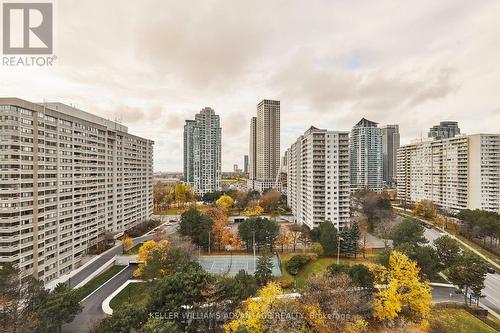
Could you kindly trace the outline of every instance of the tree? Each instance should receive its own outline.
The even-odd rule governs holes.
[[[290,245],[292,242],[292,235],[288,229],[289,228],[284,227],[280,227],[278,235],[275,242],[276,246],[280,246],[281,248],[281,252],[285,251],[284,250],[284,247]]]
[[[424,228],[419,221],[411,218],[405,218],[394,231],[393,240],[393,245],[396,246],[403,243],[418,244],[428,243],[424,236]]]
[[[192,202],[195,198],[196,197],[192,190],[191,186],[187,184],[183,183],[177,183],[175,186],[175,201],[178,206],[183,206],[187,203]]]
[[[145,307],[141,305],[135,304],[125,304],[114,311],[112,316],[106,318],[100,322],[96,328],[93,333],[107,333],[111,332],[116,333],[126,333],[133,332],[141,327],[147,320],[147,312]]]
[[[277,283],[270,283],[258,291],[258,298],[249,298],[236,313],[235,319],[225,325],[224,329],[226,333],[247,332],[258,333],[262,333],[266,332],[264,325],[264,320],[268,315],[276,301],[278,296],[284,293]]]
[[[291,238],[290,240],[293,246],[293,250],[295,253],[296,249],[296,246],[303,232],[303,228],[301,225],[297,224],[293,224],[288,226],[288,229],[290,233]]]
[[[225,244],[226,239],[224,234],[226,230],[225,228],[227,224],[227,217],[224,212],[222,208],[214,207],[210,207],[203,213],[206,215],[213,221],[211,233],[211,247],[217,249],[221,251],[223,247],[228,244]]]
[[[132,238],[127,235],[123,235],[121,243],[122,243],[122,252],[125,253],[129,251],[133,246],[134,243],[133,242]]]
[[[289,259],[286,264],[286,271],[292,275],[297,275],[302,268],[310,261],[310,257],[305,255],[295,255]]]
[[[175,271],[158,281],[155,290],[151,293],[147,307],[149,309],[154,309],[160,312],[175,312],[179,313],[183,310],[185,306],[191,306],[199,303],[204,300],[203,293],[206,288],[207,284],[211,283],[212,279],[209,274],[202,269],[199,265],[194,265],[182,271]]]
[[[256,245],[259,250],[261,246],[269,246],[269,250],[272,252],[277,237],[279,232],[279,226],[277,222],[266,218],[255,217],[253,218],[249,218],[239,224],[238,228],[238,232],[241,240],[245,242],[247,250],[250,250],[253,246],[254,237],[255,239]]]
[[[326,255],[332,255],[336,253],[337,247],[337,230],[331,221],[328,220],[321,223],[319,227],[319,242],[322,246]]]
[[[81,311],[81,307],[79,301],[78,291],[69,289],[65,284],[58,284],[53,291],[48,294],[46,301],[40,309],[38,314],[43,325],[41,330],[44,332],[52,332],[57,331],[61,332],[62,324],[71,322],[77,314]]]
[[[262,286],[266,284],[271,280],[272,276],[272,272],[273,264],[271,258],[268,256],[262,256],[258,258],[256,268],[254,275],[258,285]]]
[[[319,257],[322,257],[324,254],[324,250],[321,244],[316,242],[314,244],[313,242],[312,248],[313,252]]]
[[[461,251],[460,247],[457,241],[453,239],[450,236],[446,235],[438,238],[433,241],[434,245],[436,249],[437,256],[439,260],[441,265],[446,268],[449,268],[453,266],[459,258]]]
[[[167,321],[157,318],[150,318],[142,327],[139,333],[181,333],[181,331],[175,323],[171,321]]]
[[[154,279],[163,276],[166,272],[167,266],[166,262],[170,260],[168,251],[170,247],[170,244],[168,240],[162,240],[158,242],[151,240],[147,241],[139,248],[138,255],[139,267],[134,271],[133,276],[140,277],[147,279]]]
[[[431,297],[431,289],[427,282],[422,282],[419,277],[419,269],[415,262],[410,260],[406,255],[397,251],[393,251],[390,256],[389,261],[389,267],[381,274],[377,275],[378,283],[384,283],[388,286],[377,293],[373,303],[373,313],[374,317],[380,320],[393,320],[403,313],[412,320],[421,322],[424,324],[430,315]]]
[[[423,200],[416,203],[413,212],[415,215],[425,217],[423,218],[434,219],[437,215],[437,211],[436,207],[432,201],[428,200]]]
[[[358,209],[366,216],[367,220],[368,231],[373,231],[375,227],[380,221],[385,220],[391,220],[393,215],[392,208],[389,198],[375,192],[366,190],[355,192],[353,196],[353,201],[355,205],[354,209]]]
[[[218,283],[219,287],[220,299],[226,301],[230,301],[235,304],[239,304],[243,300],[249,297],[254,296],[257,291],[257,282],[255,278],[242,269],[233,277],[228,277],[224,276],[220,277]]]
[[[449,278],[452,283],[457,285],[464,293],[464,300],[467,305],[467,297],[470,291],[472,291],[474,295],[480,296],[483,288],[484,290],[484,283],[487,272],[487,264],[483,259],[474,253],[466,249],[457,259],[449,271]]]
[[[232,206],[233,206],[234,202],[233,198],[228,195],[222,195],[218,200],[217,198],[216,204],[217,206],[225,211],[229,210]]]
[[[354,289],[351,280],[347,274],[343,273],[333,275],[327,272],[323,272],[314,274],[308,278],[303,291],[302,302],[304,306],[312,317],[325,318],[329,320],[312,321],[311,325],[319,332],[342,332],[346,321],[334,314],[340,314],[351,317],[365,310],[360,296],[360,292]]]
[[[185,236],[189,236],[195,244],[201,247],[208,248],[209,238],[209,234],[211,231],[213,222],[211,218],[206,215],[202,214],[199,210],[195,208],[191,208],[185,212],[181,215],[181,220],[179,226],[179,231],[181,235]]]
[[[435,249],[430,246],[420,246],[416,244],[410,243],[402,243],[397,246],[396,249],[401,252],[407,255],[411,260],[415,261],[420,269],[420,274],[422,278],[426,279],[430,279],[436,276],[441,269],[442,268],[439,262],[438,256]]]
[[[4,263],[0,268],[0,331],[8,333],[26,333],[35,332],[41,325],[43,318],[40,318],[37,311],[45,302],[48,293],[44,288],[42,282],[31,277],[23,279],[19,279],[19,272],[14,266],[9,263]]]
[[[275,190],[270,190],[265,193],[264,193],[260,199],[259,204],[264,210],[265,211],[270,213],[275,211],[277,208],[280,201],[281,196],[279,192]]]
[[[348,274],[352,281],[353,285],[371,290],[374,286],[374,275],[366,265],[360,264],[356,264],[351,266],[349,270]]]
[[[356,257],[359,250],[359,246],[358,244],[360,237],[360,231],[359,226],[357,222],[353,222],[352,226],[345,226],[340,233],[340,237],[343,239],[340,244],[340,251],[345,255],[352,255]]]
[[[247,204],[247,205],[244,211],[244,215],[249,216],[259,216],[263,214],[264,212],[263,208],[259,205],[257,201],[253,200]]]

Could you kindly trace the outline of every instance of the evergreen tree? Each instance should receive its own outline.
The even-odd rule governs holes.
[[[327,220],[320,224],[319,229],[319,242],[323,247],[325,255],[333,255],[336,253],[337,245],[337,230],[331,221]]]
[[[270,257],[268,256],[261,256],[257,261],[256,269],[254,275],[257,282],[260,286],[266,285],[271,279],[272,277],[272,272],[273,264]]]

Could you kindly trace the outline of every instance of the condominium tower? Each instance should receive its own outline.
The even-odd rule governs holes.
[[[103,239],[105,232],[111,232],[117,235],[152,216],[153,164],[153,141],[130,134],[125,126],[60,103],[37,104],[15,98],[0,98],[0,263],[12,263],[19,268],[21,277],[32,275],[48,283],[77,267],[90,247]]]
[[[280,102],[272,100],[263,100],[257,106],[257,117],[251,118],[250,135],[250,167],[249,188],[255,189],[261,192],[270,188],[280,188],[279,182],[280,172],[279,168],[280,162]]]
[[[383,180],[385,184],[389,186],[393,186],[396,177],[397,163],[397,150],[400,146],[400,142],[399,125],[386,125],[381,127],[382,137],[382,145],[383,167]]]
[[[202,194],[221,190],[221,134],[220,119],[211,108],[205,107],[199,113],[195,115],[195,120],[186,120],[184,128],[184,181],[192,186],[195,193]]]
[[[463,209],[480,209],[500,213],[500,134],[478,134],[474,135],[461,135],[446,139],[426,139],[403,146],[398,150],[397,163],[397,179],[398,199],[405,203],[413,203],[423,200],[431,200],[438,206],[446,211],[457,212]]]
[[[351,188],[353,191],[367,189],[379,192],[383,190],[383,167],[382,144],[382,134],[381,129],[377,127],[377,123],[363,118],[355,125],[351,131],[350,142],[350,170]]]
[[[430,130],[427,137],[431,138],[442,139],[451,138],[455,136],[460,134],[460,129],[458,126],[458,122],[454,121],[444,121],[437,125],[433,126]]]
[[[243,171],[244,173],[248,173],[249,171],[249,157],[248,155],[244,155],[244,162],[243,166],[244,164]]]
[[[299,223],[304,223],[311,228],[316,227],[325,220],[329,220],[340,230],[348,220],[350,215],[349,156],[349,133],[333,131],[311,127],[288,148],[286,155],[287,159],[287,196],[288,204]]]

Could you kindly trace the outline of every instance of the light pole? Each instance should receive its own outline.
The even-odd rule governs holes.
[[[254,264],[254,272],[256,269],[256,257],[255,240],[255,231],[252,231],[253,243],[253,248]]]
[[[209,231],[208,234],[208,253],[210,256],[211,252],[211,231]]]
[[[337,265],[339,265],[340,249],[340,244],[342,240],[343,242],[343,238],[339,236],[338,237],[338,244],[337,259]]]

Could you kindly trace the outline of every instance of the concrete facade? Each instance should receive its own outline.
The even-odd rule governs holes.
[[[33,275],[46,283],[74,269],[91,246],[103,239],[104,233],[108,231],[118,234],[151,217],[153,212],[153,141],[129,134],[125,126],[60,103],[45,103],[41,105],[15,98],[0,98],[0,263],[13,263],[20,269],[21,277]]]
[[[222,175],[221,170],[221,134],[220,117],[216,115],[213,109],[205,107],[199,113],[195,115],[195,120],[187,120],[184,129],[184,180],[193,187],[194,192],[201,195],[210,192],[220,191],[222,188],[221,179]]]
[[[407,145],[402,146],[398,151],[398,166],[397,177],[398,199],[404,202],[413,203],[423,200],[431,200],[442,209],[453,212],[457,212],[463,209],[480,209],[500,213],[500,134],[477,134],[475,135],[462,135],[440,140],[427,139]]]
[[[298,138],[286,152],[287,162],[287,196],[288,204],[299,223],[304,223],[311,228],[316,227],[325,220],[329,220],[335,225],[337,229],[341,229],[350,218],[349,152],[348,132],[329,131],[312,127]]]

